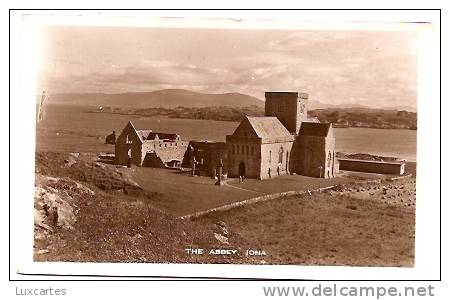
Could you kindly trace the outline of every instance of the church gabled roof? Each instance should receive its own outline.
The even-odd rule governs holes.
[[[122,132],[126,131],[129,127],[134,131],[141,142],[143,142],[147,140],[154,140],[158,135],[158,139],[163,140],[175,140],[180,137],[179,136],[178,134],[173,133],[169,133],[153,132],[152,130],[148,129],[142,129],[138,130],[130,120]]]
[[[140,141],[141,142],[143,142],[143,138],[139,130],[137,130],[133,123],[132,124],[131,120],[127,122],[127,124],[122,131],[120,135],[121,136],[125,135],[126,134],[131,130],[137,137]]]
[[[283,137],[292,135],[289,132],[278,119],[279,118],[267,116],[263,117],[247,117],[246,118],[255,132],[258,137],[263,138]]]
[[[317,136],[324,137],[328,136],[329,131],[331,127],[331,123],[318,123],[306,122],[302,122],[299,133],[300,136]]]
[[[148,139],[148,135],[153,132],[151,131],[153,130],[137,130],[138,135],[140,136],[142,140],[144,140]]]

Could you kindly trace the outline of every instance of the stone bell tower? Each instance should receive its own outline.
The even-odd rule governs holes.
[[[307,120],[307,110],[308,94],[296,92],[265,92],[265,116],[276,116],[280,121],[288,130],[291,134],[298,134],[302,122]]]

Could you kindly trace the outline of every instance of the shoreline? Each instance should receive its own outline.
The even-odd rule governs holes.
[[[417,161],[395,156],[388,156],[375,154],[365,153],[350,153],[342,151],[336,151],[336,156],[339,160],[339,158],[354,159],[371,161],[390,162],[398,162],[413,163],[417,163]]]
[[[151,115],[143,113],[135,112],[113,111],[100,111],[95,109],[93,110],[89,110],[85,113],[102,113],[120,115],[125,115],[149,118],[164,118],[168,119],[195,120],[214,121],[231,122],[238,123],[238,120],[221,119],[209,118],[195,118],[189,117],[171,116],[167,114],[157,114]],[[369,129],[375,129],[396,130],[400,130],[417,131],[417,127],[412,128],[387,126],[388,127],[378,126],[372,126],[368,125],[354,126],[342,125],[337,123],[333,123],[333,128],[346,129],[356,128]]]

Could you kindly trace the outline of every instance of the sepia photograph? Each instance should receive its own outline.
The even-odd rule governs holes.
[[[390,30],[358,28],[351,29],[255,29],[221,28],[46,25],[39,28],[39,49],[35,95],[36,128],[33,261],[37,262],[160,263],[381,267],[415,267],[417,129],[418,32],[416,27]]]

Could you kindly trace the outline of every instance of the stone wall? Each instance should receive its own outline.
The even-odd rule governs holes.
[[[339,166],[336,158],[335,149],[335,139],[332,133],[328,137],[316,136],[299,136],[295,142],[293,151],[296,153],[295,166],[296,173],[307,176],[326,178],[332,178],[337,176]]]
[[[324,177],[326,166],[326,147],[325,138],[321,137],[303,136],[299,138],[299,151],[297,160],[298,162],[298,167],[297,172],[302,175],[314,177]]]
[[[201,175],[214,177],[218,171],[218,168],[221,158],[223,166],[222,173],[227,175],[228,163],[228,147],[226,143],[222,142],[212,142],[194,141],[190,141],[188,148],[184,155],[182,166],[187,168],[191,168],[191,160],[194,156],[197,162],[196,167],[197,172]]]
[[[399,162],[398,163],[392,162],[368,161],[348,159],[339,159],[339,166],[340,170],[346,170],[360,172],[376,173],[385,174],[392,174],[403,175],[404,173],[405,163]]]
[[[124,129],[118,137],[116,141],[115,148],[115,164],[123,165],[127,165],[130,159],[131,164],[140,166],[142,161],[141,154],[141,148],[142,142],[131,124],[132,123],[128,123]]]
[[[228,177],[237,177],[243,175],[248,178],[260,178],[261,158],[261,144],[255,142],[251,143],[239,142],[235,141],[234,143],[229,144],[228,149]]]
[[[165,164],[173,160],[177,160],[181,162],[183,158],[188,146],[188,142],[184,141],[174,141],[152,140],[147,140],[142,144],[141,157],[141,162],[144,162],[147,153],[155,153],[164,165]],[[160,167],[160,164],[154,164],[150,163],[155,160],[148,160],[142,165],[152,167]]]
[[[338,170],[335,168],[336,164],[335,144],[335,140],[331,127],[331,131],[324,141],[325,143],[325,156],[324,158],[325,160],[323,176],[325,178],[331,178],[336,177]]]
[[[294,170],[291,170],[290,161],[292,156],[292,152],[293,142],[283,142],[281,143],[262,144],[261,148],[261,166],[260,179],[266,179],[276,177],[276,176],[288,174]]]

